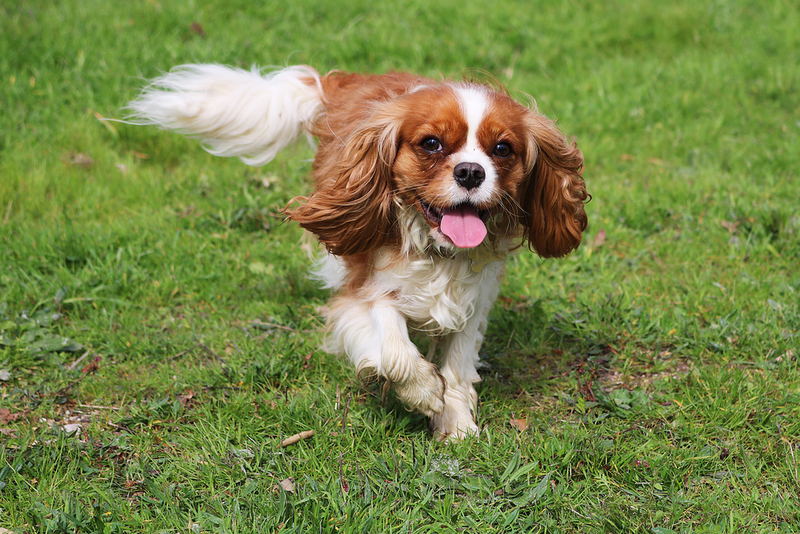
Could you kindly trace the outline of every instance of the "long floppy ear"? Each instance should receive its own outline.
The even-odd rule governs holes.
[[[543,257],[563,257],[579,246],[583,232],[587,226],[587,218],[584,208],[585,201],[589,198],[582,175],[583,167],[583,155],[574,143],[569,143],[552,121],[532,111],[526,119],[528,131],[528,159],[536,157],[532,169],[527,169],[526,184],[521,196],[521,206],[525,211],[523,218],[524,238],[530,247]]]
[[[289,218],[299,222],[301,226],[318,236],[330,253],[340,256],[361,254],[375,250],[395,238],[395,224],[392,171],[398,144],[399,118],[382,110],[377,112],[341,142],[334,140],[329,144],[320,146],[315,166],[317,188],[305,202],[289,213]]]

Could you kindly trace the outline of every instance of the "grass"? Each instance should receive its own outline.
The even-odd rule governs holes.
[[[800,232],[798,170],[800,157],[800,16],[796,2],[555,2],[468,4],[445,2],[170,2],[28,1],[0,4],[0,532],[578,532],[707,533],[800,531],[800,372],[798,365]],[[97,120],[117,116],[146,78],[184,62],[217,62],[241,66],[307,63],[319,68],[380,72],[397,68],[435,76],[492,73],[516,95],[529,93],[585,151],[590,225],[583,247],[559,262],[520,253],[512,262],[485,341],[479,439],[448,445],[431,442],[424,419],[357,381],[346,363],[318,350],[322,291],[306,275],[310,262],[298,227],[283,223],[278,208],[307,189],[311,150],[300,145],[260,170],[209,156],[191,141],[150,129]],[[283,449],[282,439],[310,428],[315,436]]]

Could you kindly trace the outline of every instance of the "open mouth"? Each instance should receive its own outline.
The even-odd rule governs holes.
[[[437,226],[441,225],[445,213],[461,211],[465,209],[474,211],[483,223],[487,222],[491,215],[491,210],[482,210],[477,208],[467,201],[450,208],[436,208],[421,199],[418,199],[424,215],[432,225]]]
[[[485,238],[488,232],[485,224],[491,215],[491,210],[480,210],[470,203],[465,202],[449,208],[435,208],[421,199],[419,200],[424,215],[433,226],[438,226],[440,231],[454,243],[458,248],[473,248],[479,246]]]

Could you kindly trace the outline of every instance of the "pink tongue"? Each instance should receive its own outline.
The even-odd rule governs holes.
[[[482,243],[487,234],[487,229],[477,212],[473,207],[467,206],[463,206],[453,209],[444,209],[440,227],[441,231],[452,240],[455,245],[460,248],[472,248],[476,247]]]

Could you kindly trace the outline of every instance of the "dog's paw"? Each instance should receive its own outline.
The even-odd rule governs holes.
[[[404,381],[392,383],[397,396],[409,409],[417,411],[429,417],[442,412],[444,408],[445,381],[439,371],[437,366],[419,357],[415,364],[414,372],[410,373]]]
[[[431,417],[429,426],[436,440],[449,442],[462,440],[470,437],[477,437],[480,431],[475,416],[478,402],[477,393],[471,385],[454,384],[446,390],[445,401],[445,407],[442,412]]]
[[[455,410],[450,410],[449,406],[445,406],[445,410],[440,414],[435,415],[431,418],[429,427],[432,432],[435,439],[447,442],[460,441],[470,437],[477,437],[480,431],[471,414],[457,414]]]

